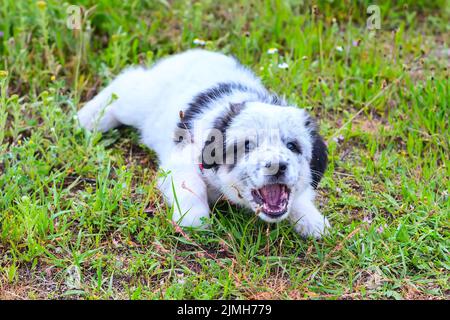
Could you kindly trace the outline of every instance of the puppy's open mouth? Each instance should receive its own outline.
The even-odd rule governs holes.
[[[284,214],[287,210],[290,192],[290,189],[286,185],[282,184],[268,184],[261,188],[252,190],[253,199],[257,204],[261,206],[261,210],[267,215],[271,217],[275,218]]]

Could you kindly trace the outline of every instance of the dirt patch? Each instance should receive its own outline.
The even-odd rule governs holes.
[[[355,125],[358,127],[363,131],[371,134],[375,134],[379,132],[382,128],[383,130],[388,131],[392,129],[392,127],[384,121],[379,120],[381,119],[377,119],[373,118],[375,119],[361,119],[355,120]]]

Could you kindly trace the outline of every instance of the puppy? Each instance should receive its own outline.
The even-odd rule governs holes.
[[[223,197],[238,205],[247,207],[266,222],[279,222],[287,217],[302,236],[320,238],[330,225],[314,205],[315,190],[326,168],[327,162],[327,150],[314,121],[304,110],[288,105],[285,100],[268,92],[255,75],[233,58],[217,53],[201,50],[191,50],[161,60],[149,69],[138,67],[127,69],[77,113],[81,126],[89,130],[98,130],[104,132],[123,124],[135,127],[140,131],[143,143],[157,153],[161,169],[167,174],[157,182],[168,203],[173,206],[173,220],[183,226],[205,227],[210,213],[209,205]]]

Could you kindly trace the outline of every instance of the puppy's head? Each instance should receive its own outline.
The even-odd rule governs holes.
[[[229,111],[216,121],[215,128],[211,133],[203,150],[203,166],[216,172],[215,178],[220,182],[215,184],[221,186],[221,191],[227,198],[236,203],[249,207],[262,219],[268,222],[279,222],[288,216],[295,194],[301,193],[309,186],[316,187],[325,170],[327,162],[327,150],[322,138],[318,135],[316,125],[304,110],[294,107],[272,105],[258,102],[248,102],[244,104],[230,105]]]

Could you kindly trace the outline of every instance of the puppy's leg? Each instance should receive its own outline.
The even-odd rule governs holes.
[[[115,117],[112,110],[114,105],[113,97],[113,93],[111,92],[111,88],[108,87],[97,95],[97,96],[86,104],[78,113],[78,118],[81,126],[86,129],[91,131],[96,129],[102,132],[105,132],[116,127],[120,125],[120,123]]]
[[[296,231],[304,237],[312,236],[317,239],[319,239],[324,235],[325,235],[330,227],[330,223],[328,221],[316,208],[313,202],[314,198],[314,190],[308,189],[297,197],[294,201],[293,206],[289,215],[289,219],[293,224]]]
[[[158,186],[164,195],[167,202],[173,206],[173,221],[182,226],[193,227],[209,227],[204,223],[203,218],[209,218],[209,208],[207,194],[207,188],[199,170],[198,166],[187,161],[188,157],[183,156],[183,152],[174,152],[169,160],[165,163],[160,163],[165,172],[169,172],[167,176],[159,179]]]
[[[158,92],[158,87],[153,83],[151,74],[145,68],[128,68],[116,78],[93,99],[87,103],[78,113],[78,118],[81,126],[89,130],[97,130],[104,132],[114,128],[122,124],[133,126],[139,128],[150,113],[151,99],[151,93],[148,88]]]

